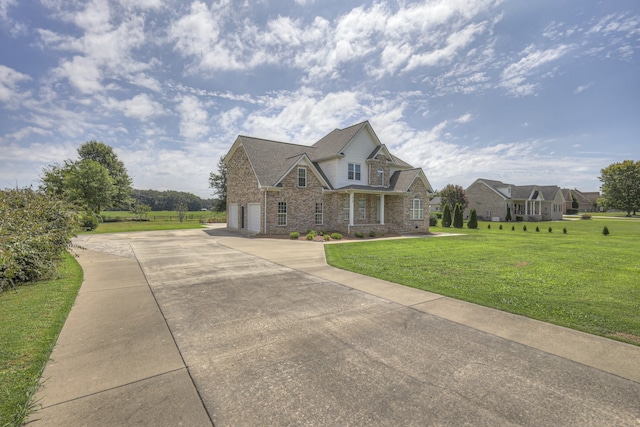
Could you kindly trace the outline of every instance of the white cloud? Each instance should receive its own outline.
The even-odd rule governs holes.
[[[583,85],[581,85],[576,88],[573,93],[575,94],[579,94],[587,90],[593,86],[594,84],[594,82],[593,81]]]
[[[0,64],[0,102],[5,103],[7,107],[13,109],[18,108],[22,100],[29,95],[29,92],[20,92],[19,83],[31,80],[31,77],[25,74],[19,72],[13,69]]]
[[[148,95],[143,93],[144,94],[139,94],[128,100],[121,101],[111,98],[107,100],[107,105],[111,108],[122,112],[127,117],[134,118],[140,120],[146,120],[153,117],[165,114],[163,106],[159,103],[155,101]]]
[[[529,45],[522,53],[524,56],[518,62],[510,64],[502,71],[500,84],[511,94],[517,96],[525,96],[534,94],[538,84],[529,82],[527,79],[534,74],[537,69],[551,62],[558,60],[571,50],[573,46],[567,45],[561,45],[555,48],[543,50],[536,50],[533,45]]]
[[[198,99],[194,96],[181,96],[178,100],[177,110],[180,116],[180,135],[186,138],[191,139],[200,138],[208,134],[210,129],[208,123],[209,117],[208,113]]]

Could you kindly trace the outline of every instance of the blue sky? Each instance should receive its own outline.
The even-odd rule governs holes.
[[[0,0],[0,188],[36,185],[44,166],[76,158],[79,145],[93,138],[112,146],[129,171],[135,188],[186,191],[209,198],[208,175],[239,134],[310,145],[332,130],[369,120],[381,141],[406,162],[423,168],[434,188],[439,189],[450,183],[466,187],[479,177],[519,184],[552,184],[589,191],[599,190],[599,170],[616,161],[640,158],[640,4],[637,0],[595,1],[505,1],[481,0],[387,1],[314,0],[198,1],[127,0]]]

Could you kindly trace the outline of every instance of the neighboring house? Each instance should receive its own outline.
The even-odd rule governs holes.
[[[227,167],[227,224],[230,229],[263,234],[287,234],[292,231],[303,233],[310,229],[349,234],[356,232],[396,233],[427,232],[429,227],[427,204],[433,190],[422,169],[413,167],[390,153],[385,145],[381,143],[369,123],[366,121],[344,129],[336,129],[311,146],[300,145],[244,136],[238,136],[224,160]]]
[[[596,212],[599,210],[598,203],[600,196],[600,192],[582,192],[576,189],[562,189],[565,200],[563,213],[567,214],[567,213],[590,212]],[[575,204],[578,207],[574,207]]]
[[[561,190],[558,186],[544,186],[532,185],[518,186],[494,180],[478,179],[464,191],[470,203],[465,211],[465,216],[468,217],[470,210],[475,208],[479,219],[495,221],[505,221],[509,208],[512,221],[521,220],[525,221],[562,220],[565,199]]]
[[[437,213],[441,212],[441,208],[440,203],[441,205],[441,200],[440,196],[435,197],[429,201],[429,212]]]

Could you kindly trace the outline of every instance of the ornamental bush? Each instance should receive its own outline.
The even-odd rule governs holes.
[[[443,210],[442,222],[441,224],[443,228],[447,228],[451,227],[452,220],[451,216],[451,212],[450,208],[448,204],[445,204]]]
[[[300,234],[301,233],[293,231],[295,232],[290,232],[290,239],[297,240],[295,239],[299,239]]]
[[[467,226],[470,229],[477,229],[478,227],[477,214],[476,209],[471,209],[471,210]]]
[[[16,285],[46,279],[52,277],[63,252],[70,247],[72,236],[76,233],[77,217],[68,204],[41,192],[37,192],[29,188],[0,190],[0,292]]]
[[[334,232],[335,233],[331,233],[330,238],[335,240],[339,240],[342,239],[342,235],[340,233]]]
[[[435,215],[430,215],[429,220],[429,226],[433,226],[433,227],[437,226],[438,222],[438,217]]]
[[[605,236],[609,235],[610,233],[607,226],[604,226],[602,233]]]
[[[456,204],[455,209],[454,207],[453,226],[455,228],[463,228],[463,215],[462,208],[460,204]]]

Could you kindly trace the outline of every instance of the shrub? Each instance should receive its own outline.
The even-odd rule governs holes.
[[[477,213],[475,209],[471,209],[470,216],[468,221],[467,226],[470,229],[478,229]]]
[[[324,234],[324,236],[323,234],[325,241],[329,241],[331,239],[329,234]]]
[[[487,227],[489,229],[491,229],[491,224],[488,224]]]
[[[609,235],[610,233],[607,226],[604,226],[603,231],[602,229],[602,234],[605,236]]]
[[[523,231],[526,232],[527,230],[527,228],[525,224],[523,227]]]
[[[455,209],[454,207],[453,223],[453,227],[456,228],[462,228],[463,226],[463,215],[462,208],[460,204],[456,204]]]
[[[94,230],[98,227],[99,223],[99,219],[94,213],[90,211],[86,211],[85,213],[78,215],[79,228],[89,231]]]
[[[567,229],[565,226],[563,229],[563,234],[567,234]]]
[[[340,233],[334,232],[335,233],[331,233],[330,238],[335,240],[339,240],[342,239],[342,235]]]
[[[549,227],[548,230],[549,233],[552,233],[552,227]]]
[[[451,216],[451,212],[450,208],[448,204],[445,204],[443,209],[442,224],[441,222],[442,227],[446,228],[450,228],[452,220]]]
[[[515,226],[512,226],[511,230],[514,231],[515,231]]]
[[[315,236],[315,234],[313,233],[309,233],[307,234],[306,235],[306,239],[312,241],[310,240],[314,240]]]
[[[301,233],[293,231],[295,232],[290,232],[290,239],[297,240],[295,239],[299,239],[300,234]]]
[[[77,217],[66,203],[40,192],[27,188],[0,191],[0,246],[0,291],[18,284],[45,279],[52,277],[63,252],[69,247],[77,225]]]
[[[503,227],[501,223],[499,226],[499,230],[503,230]]]
[[[437,216],[433,215],[430,215],[429,220],[429,226],[437,226],[438,222],[438,220]]]
[[[523,220],[523,216],[520,215],[516,215],[516,222],[522,222]]]
[[[316,231],[312,229],[308,229],[305,233],[307,235],[312,234],[314,238],[317,234],[317,232]]]
[[[512,219],[511,212],[511,208],[509,207],[507,207],[507,212],[505,220],[508,222],[510,222]]]
[[[540,232],[540,230],[538,226],[537,225],[535,231],[538,232]]]
[[[373,238],[374,237],[376,236],[376,232],[373,230],[372,229],[369,233],[369,237]]]
[[[356,232],[354,233],[355,237],[362,238],[364,237],[364,234],[361,232]]]

